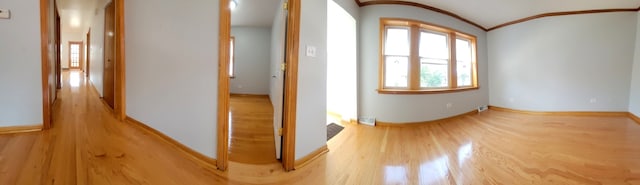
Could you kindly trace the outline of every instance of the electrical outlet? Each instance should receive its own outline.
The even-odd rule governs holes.
[[[10,17],[10,11],[7,9],[0,9],[0,19],[9,19]]]
[[[453,105],[452,103],[447,103],[446,106],[447,109],[451,108]]]
[[[593,103],[597,103],[597,98],[592,98],[588,101],[593,104]]]

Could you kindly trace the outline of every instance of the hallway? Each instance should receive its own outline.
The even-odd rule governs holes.
[[[55,103],[53,128],[42,132],[38,132],[4,135],[0,135],[0,184],[60,184],[64,185],[81,184],[211,184],[215,182],[220,182],[218,174],[207,170],[191,161],[185,156],[165,143],[130,125],[116,120],[111,113],[100,100],[97,93],[84,78],[80,70],[63,71],[63,86]]]

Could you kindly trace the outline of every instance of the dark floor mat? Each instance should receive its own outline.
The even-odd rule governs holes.
[[[344,127],[334,123],[329,123],[331,124],[327,125],[327,141],[329,140],[336,135],[341,131],[345,128]]]

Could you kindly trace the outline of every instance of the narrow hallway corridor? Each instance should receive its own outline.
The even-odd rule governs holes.
[[[222,179],[216,169],[208,169],[193,162],[186,156],[166,143],[144,132],[132,125],[116,120],[109,109],[101,102],[96,91],[84,77],[81,71],[71,70],[63,72],[63,86],[54,107],[54,120],[52,129],[40,132],[0,135],[0,184],[8,185],[13,184],[60,184],[64,185],[81,184],[219,184]]]

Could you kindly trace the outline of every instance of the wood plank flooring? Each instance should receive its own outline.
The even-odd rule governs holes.
[[[230,98],[230,113],[231,127],[229,149],[229,160],[241,163],[258,164],[263,164],[278,163],[275,154],[275,149],[273,123],[273,108],[268,96],[254,95],[236,95],[232,94]]]
[[[287,173],[277,164],[266,164],[260,165],[231,162],[226,172],[208,170],[188,159],[184,154],[133,126],[116,120],[92,91],[82,78],[78,87],[72,87],[66,82],[56,107],[53,129],[42,132],[0,135],[0,185],[23,184],[27,185],[48,184],[72,185],[77,184],[99,185],[104,184],[190,184],[376,184],[614,184],[640,184],[640,125],[625,117],[586,117],[530,115],[490,110],[479,114],[466,116],[448,121],[412,127],[373,127],[347,124],[344,130],[328,142],[329,152],[303,168]],[[65,73],[65,79],[69,79],[69,73]]]

